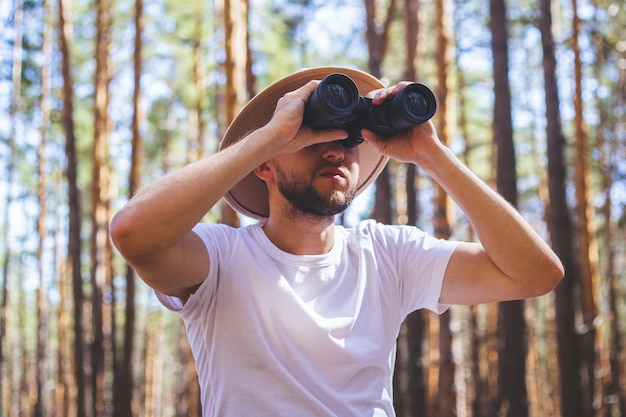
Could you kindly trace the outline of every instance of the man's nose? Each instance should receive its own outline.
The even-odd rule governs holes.
[[[326,159],[330,159],[343,160],[345,156],[345,149],[338,139],[337,141],[328,142],[324,144],[323,153],[323,157]]]

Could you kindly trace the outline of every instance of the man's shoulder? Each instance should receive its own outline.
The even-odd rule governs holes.
[[[372,219],[367,219],[361,221],[354,226],[349,228],[339,227],[347,241],[360,241],[367,240],[379,245],[400,244],[412,241],[413,242],[434,239],[417,226],[407,225],[392,225],[381,223]]]
[[[195,225],[192,231],[196,234],[204,241],[205,245],[215,244],[219,246],[226,244],[232,244],[242,239],[246,240],[255,234],[255,228],[260,227],[257,225],[249,225],[238,227],[228,225],[219,223],[207,223],[203,222]]]
[[[342,236],[349,243],[368,241],[374,242],[387,240],[388,237],[397,233],[395,230],[394,226],[384,224],[372,219],[366,219],[360,221],[353,226],[348,227],[340,225],[336,226],[336,236]]]
[[[383,228],[387,226],[381,223],[380,223],[373,219],[364,219],[359,221],[359,222],[352,226],[336,225],[335,228],[340,230],[344,230],[348,233],[360,233],[366,230],[371,230],[379,228]]]
[[[258,224],[254,224],[239,226],[234,226],[222,223],[202,222],[196,224],[193,229],[194,231],[199,232],[210,232],[217,233],[232,234],[249,233],[251,229],[258,227]]]

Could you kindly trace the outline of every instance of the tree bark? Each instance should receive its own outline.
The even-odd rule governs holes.
[[[47,379],[46,367],[47,363],[47,349],[49,312],[47,287],[47,281],[44,275],[44,247],[48,230],[46,225],[48,188],[46,150],[48,142],[48,137],[50,110],[49,96],[50,92],[50,66],[43,66],[41,73],[41,87],[40,108],[42,123],[40,130],[41,138],[38,150],[38,198],[39,214],[37,220],[37,228],[38,240],[37,255],[39,282],[37,293],[37,316],[38,326],[37,330],[36,375],[37,392],[34,413],[34,417],[42,417],[47,414],[47,396],[45,392],[45,386]],[[47,59],[51,59],[52,33],[52,25],[50,24],[51,10],[49,0],[43,0],[44,15],[43,26],[42,53]]]
[[[492,34],[493,73],[494,83],[493,139],[496,149],[497,173],[496,180],[498,192],[516,208],[518,198],[517,185],[516,162],[511,115],[511,96],[508,75],[509,71],[508,58],[508,35],[505,0],[490,0],[490,26]],[[499,392],[497,396],[496,411],[493,415],[501,415],[504,411],[507,417],[528,417],[528,399],[526,383],[526,357],[527,351],[526,328],[524,317],[524,300],[514,300],[498,304],[498,384]]]
[[[91,210],[91,233],[90,248],[92,299],[93,341],[91,347],[91,365],[93,412],[96,416],[103,415],[108,406],[104,393],[109,390],[106,375],[109,371],[107,366],[111,358],[111,321],[112,317],[111,300],[107,294],[111,294],[110,241],[108,233],[110,198],[110,174],[108,148],[110,119],[108,114],[110,72],[109,53],[111,34],[111,0],[96,0],[96,37],[95,54],[96,64],[94,82],[94,139],[92,147]]]
[[[21,92],[22,56],[24,4],[22,0],[17,0],[13,20],[13,39],[11,80],[12,88],[11,101],[9,109],[9,119],[11,120],[8,141],[9,154],[6,169],[6,181],[7,191],[5,203],[6,208],[2,219],[3,241],[5,246],[2,264],[2,283],[0,301],[0,411],[10,409],[10,403],[5,407],[5,392],[4,387],[11,387],[10,375],[5,359],[5,345],[8,339],[6,326],[8,314],[9,287],[8,283],[10,268],[13,256],[9,243],[11,225],[9,215],[13,201],[13,187],[16,167],[17,153],[15,123]],[[11,402],[11,394],[6,400]],[[6,354],[7,358],[11,354]]]
[[[584,122],[582,88],[582,67],[580,47],[578,40],[581,22],[578,13],[577,0],[572,0],[572,48],[574,55],[574,80],[575,84],[574,105],[575,114],[574,121],[574,178],[576,202],[576,214],[578,251],[577,255],[580,263],[581,283],[581,312],[582,324],[579,328],[584,329],[580,337],[581,341],[583,368],[582,375],[585,393],[583,404],[585,415],[594,415],[594,397],[596,373],[596,347],[598,332],[596,328],[597,306],[597,290],[599,283],[599,277],[597,261],[598,257],[598,251],[595,226],[595,210],[590,201],[590,186],[591,182],[590,161],[590,151],[588,142],[587,129]],[[602,403],[600,391],[596,399],[598,404]],[[601,384],[597,389],[602,390]]]
[[[452,109],[449,105],[451,98],[449,90],[450,78],[448,69],[450,61],[449,56],[449,24],[446,12],[446,0],[436,0],[435,5],[435,16],[436,50],[435,57],[438,81],[436,92],[438,106],[436,124],[438,134],[443,144],[447,145],[454,122],[454,118],[450,117]],[[453,334],[450,327],[451,321],[451,313],[449,309],[439,317],[439,375],[437,391],[436,415],[442,417],[451,417],[456,416],[457,399],[455,385],[455,378],[456,368],[452,348]],[[448,195],[440,185],[435,183],[434,187],[436,191],[434,205],[434,213],[433,224],[435,238],[447,239],[451,236],[450,216],[449,207],[451,203]]]
[[[224,94],[225,110],[225,125],[228,127],[248,98],[247,94],[249,83],[247,79],[247,73],[250,66],[248,60],[250,55],[248,41],[248,18],[249,6],[247,0],[224,0],[223,12],[224,16],[225,44],[226,59],[224,64],[226,80],[226,86]],[[221,223],[239,227],[239,219],[235,211],[228,205],[222,203],[221,216]]]
[[[120,355],[116,357],[114,375],[114,408],[113,415],[121,417],[132,417],[133,389],[132,357],[135,344],[135,333],[136,309],[135,304],[136,282],[135,272],[130,265],[126,263],[125,310],[123,328],[123,348]],[[143,11],[143,0],[135,0],[135,14],[134,18],[135,30],[133,60],[133,97],[132,101],[133,109],[131,128],[132,135],[131,142],[131,161],[130,165],[128,195],[129,200],[136,194],[140,186],[144,153],[140,127],[143,117],[140,101],[141,97],[141,84],[143,43],[142,39],[144,22]]]
[[[599,119],[596,131],[597,139],[597,147],[600,152],[600,180],[603,202],[600,208],[604,223],[604,232],[603,239],[604,267],[602,275],[608,288],[608,335],[605,349],[598,349],[603,356],[603,362],[609,362],[603,365],[602,372],[606,397],[615,399],[606,403],[604,412],[606,417],[615,415],[626,416],[626,387],[620,383],[623,373],[620,358],[622,347],[621,318],[619,314],[618,303],[619,294],[616,267],[616,237],[611,198],[613,183],[612,176],[616,169],[615,156],[619,154],[618,146],[621,145],[617,139],[608,140],[605,130],[605,126],[614,126],[615,123],[609,115],[607,108],[621,108],[625,105],[623,95],[615,94],[610,96],[615,98],[607,103],[603,102],[600,94],[596,94]],[[600,80],[602,70],[606,62],[604,44],[604,37],[596,36],[594,72],[596,79]],[[622,75],[613,88],[617,91],[623,91],[626,86],[626,79]],[[594,21],[594,30],[599,31],[598,22]],[[594,5],[598,11],[598,6]]]
[[[539,22],[542,38],[547,130],[548,176],[549,197],[551,203],[548,226],[553,248],[564,265],[567,274],[555,291],[557,331],[557,352],[560,374],[560,400],[561,416],[583,417],[583,394],[580,371],[580,348],[575,326],[574,284],[579,281],[580,276],[573,249],[573,233],[566,198],[566,171],[564,157],[565,140],[562,131],[559,110],[559,100],[556,76],[555,46],[552,31],[551,0],[539,0],[540,15]]]
[[[366,15],[366,40],[368,51],[368,73],[380,79],[382,62],[388,47],[389,33],[389,29],[395,15],[395,0],[390,0],[387,8],[387,12],[381,25],[377,25],[377,4],[376,0],[364,0]],[[384,169],[376,180],[375,199],[374,211],[372,217],[378,221],[388,224],[393,223],[393,217],[391,205],[392,197],[390,176],[387,167]]]
[[[83,310],[84,297],[81,272],[82,265],[81,258],[81,209],[79,192],[77,180],[77,159],[75,131],[73,117],[73,80],[70,69],[72,64],[69,46],[71,30],[71,24],[68,19],[70,11],[66,0],[59,0],[59,41],[62,58],[63,93],[63,106],[61,119],[66,138],[65,148],[66,158],[66,172],[68,187],[69,220],[68,243],[68,266],[72,279],[74,310],[74,344],[76,400],[77,417],[87,417],[85,362],[83,322]]]

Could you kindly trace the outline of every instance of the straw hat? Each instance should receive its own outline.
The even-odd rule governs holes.
[[[263,126],[271,119],[278,101],[284,94],[297,89],[311,80],[322,79],[328,75],[335,73],[341,73],[347,75],[356,83],[360,95],[365,96],[369,91],[386,87],[380,80],[364,72],[354,69],[339,67],[319,67],[299,71],[277,81],[266,88],[250,100],[235,118],[227,130],[220,144],[219,149],[223,149],[235,143],[252,131]],[[256,219],[269,216],[268,192],[264,182],[251,172],[228,192],[224,197],[228,204],[235,210],[242,214]],[[376,179],[386,164],[388,157],[378,152],[371,147],[364,144],[357,147],[360,153],[360,176],[356,191],[357,195]]]

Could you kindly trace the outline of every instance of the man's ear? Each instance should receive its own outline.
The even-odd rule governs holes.
[[[265,181],[269,181],[273,176],[273,171],[270,167],[268,162],[265,162],[257,167],[253,171],[258,178]]]

